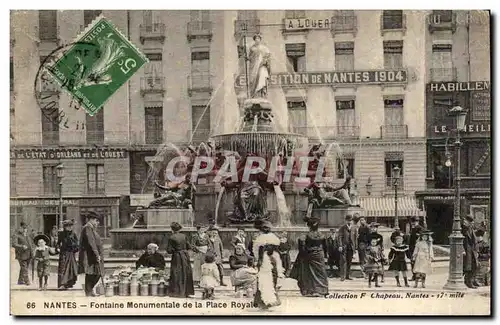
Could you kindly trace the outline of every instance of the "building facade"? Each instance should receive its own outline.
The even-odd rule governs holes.
[[[456,134],[456,120],[447,113],[454,106],[460,106],[468,110],[465,132],[461,133],[460,173],[461,177],[461,217],[471,213],[479,227],[483,222],[489,228],[491,204],[491,126],[490,113],[491,109],[490,92],[490,17],[487,11],[438,11],[431,14],[428,24],[428,34],[426,47],[427,55],[426,119],[427,157],[426,190],[416,194],[425,209],[429,226],[435,233],[436,241],[446,243],[451,232],[454,207],[454,181],[456,158],[455,144]]]

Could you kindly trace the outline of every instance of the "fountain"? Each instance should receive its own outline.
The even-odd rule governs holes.
[[[232,133],[214,135],[204,143],[181,150],[171,144],[159,149],[153,168],[156,188],[155,199],[147,206],[136,213],[143,216],[140,228],[111,230],[113,238],[113,250],[142,250],[150,242],[155,242],[164,250],[170,223],[174,221],[181,223],[188,234],[195,232],[194,224],[214,223],[221,226],[220,235],[225,248],[230,247],[229,242],[236,232],[236,225],[255,231],[252,226],[256,218],[270,220],[278,231],[286,231],[292,243],[306,230],[304,217],[318,216],[323,228],[339,227],[347,214],[361,213],[362,209],[356,203],[351,191],[350,176],[338,187],[329,181],[329,175],[324,170],[325,160],[333,153],[339,154],[340,148],[332,144],[309,147],[307,135],[279,132],[274,121],[273,106],[267,98],[267,87],[270,74],[270,52],[260,41],[260,36],[254,36],[255,44],[250,48],[247,90],[249,97],[243,102],[243,115],[236,131]],[[178,157],[172,171],[175,181],[168,179],[168,165],[174,157]],[[210,172],[199,173],[200,169],[208,168],[208,158],[214,162]],[[303,157],[309,158],[304,162],[298,159]],[[318,171],[323,179],[316,178]],[[308,168],[301,168],[305,162]],[[302,176],[303,169],[308,171]]]

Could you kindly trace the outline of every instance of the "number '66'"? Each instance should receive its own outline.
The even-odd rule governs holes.
[[[118,64],[121,68],[121,70],[124,74],[128,74],[132,68],[135,68],[137,64],[135,60],[131,58],[129,58],[125,60],[125,62],[122,60],[118,62]]]

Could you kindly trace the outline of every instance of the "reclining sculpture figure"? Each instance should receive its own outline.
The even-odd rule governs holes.
[[[314,208],[326,208],[342,206],[353,206],[350,196],[349,191],[351,177],[348,175],[343,185],[339,187],[335,187],[330,184],[325,182],[321,183],[314,182],[309,185],[304,191],[308,194],[308,201],[310,205],[312,203]]]
[[[186,177],[183,181],[179,182],[171,182],[167,184],[169,186],[163,186],[155,182],[155,186],[159,189],[165,191],[165,193],[157,197],[149,204],[147,208],[156,208],[160,207],[177,208],[188,208],[192,203],[192,198],[191,196],[194,189],[193,185],[190,181],[189,177]]]

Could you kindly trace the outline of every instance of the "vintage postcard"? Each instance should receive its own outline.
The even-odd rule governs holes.
[[[409,315],[491,315],[491,70],[490,11],[482,10],[327,10],[15,10],[10,12],[10,312],[16,316],[43,315]]]

